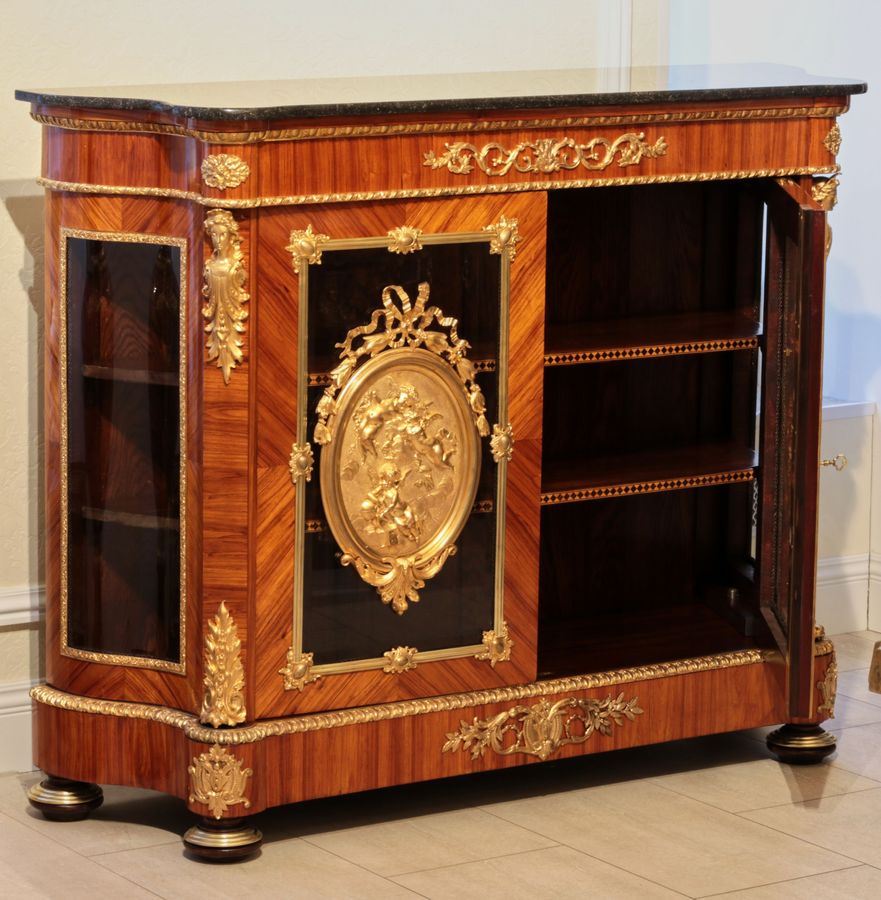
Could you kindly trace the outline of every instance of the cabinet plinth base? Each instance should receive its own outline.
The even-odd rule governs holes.
[[[190,855],[202,859],[212,861],[235,860],[244,858],[256,852],[262,844],[262,833],[242,818],[223,819],[219,820],[203,817],[198,824],[191,827],[183,836],[183,842]]]
[[[49,820],[60,821],[74,821],[83,819],[103,804],[103,792],[97,784],[69,780],[47,774],[47,778],[30,788],[27,795],[30,804]]]
[[[835,751],[836,741],[835,736],[815,724],[787,724],[769,734],[766,740],[767,746],[782,762],[794,764],[817,764]]]

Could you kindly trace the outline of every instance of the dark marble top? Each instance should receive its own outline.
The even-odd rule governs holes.
[[[676,102],[840,96],[866,92],[866,84],[858,80],[811,75],[800,69],[776,65],[748,65],[637,67],[625,69],[584,69],[443,75],[385,76],[304,80],[233,82],[16,90],[16,98],[38,104],[106,110],[152,111],[207,120],[236,120],[419,113],[435,111],[525,109],[632,104],[660,104]]]

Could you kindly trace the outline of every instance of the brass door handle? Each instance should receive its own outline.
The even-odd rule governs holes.
[[[848,458],[842,453],[840,453],[831,458],[821,460],[819,464],[822,467],[832,466],[836,471],[841,471],[848,465]]]

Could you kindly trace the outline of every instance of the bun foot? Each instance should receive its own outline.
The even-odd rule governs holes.
[[[766,739],[767,747],[783,762],[793,764],[814,764],[820,762],[835,751],[836,741],[834,736],[815,724],[787,724],[769,734]]]
[[[247,823],[243,818],[218,819],[202,818],[200,822],[187,830],[183,837],[183,842],[188,853],[197,858],[210,861],[237,860],[247,857],[256,852],[262,844],[262,835],[260,831]]]
[[[68,780],[48,774],[45,779],[28,790],[27,796],[31,805],[47,819],[55,821],[74,821],[87,818],[92,811],[100,807],[103,802],[103,792],[97,784]]]

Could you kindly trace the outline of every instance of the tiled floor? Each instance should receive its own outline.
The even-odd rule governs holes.
[[[701,739],[305,804],[255,816],[266,839],[260,856],[236,865],[209,865],[184,858],[179,837],[191,820],[180,801],[149,792],[107,787],[105,805],[87,822],[49,823],[29,810],[23,793],[36,775],[0,777],[0,898],[165,898],[283,897],[288,898],[528,898],[623,898],[724,897],[769,900],[881,897],[881,696],[866,691],[867,669],[876,634],[865,632],[835,637],[841,674],[836,719],[828,724],[839,734],[839,754],[820,767],[788,767],[771,760],[763,742],[763,730]]]

